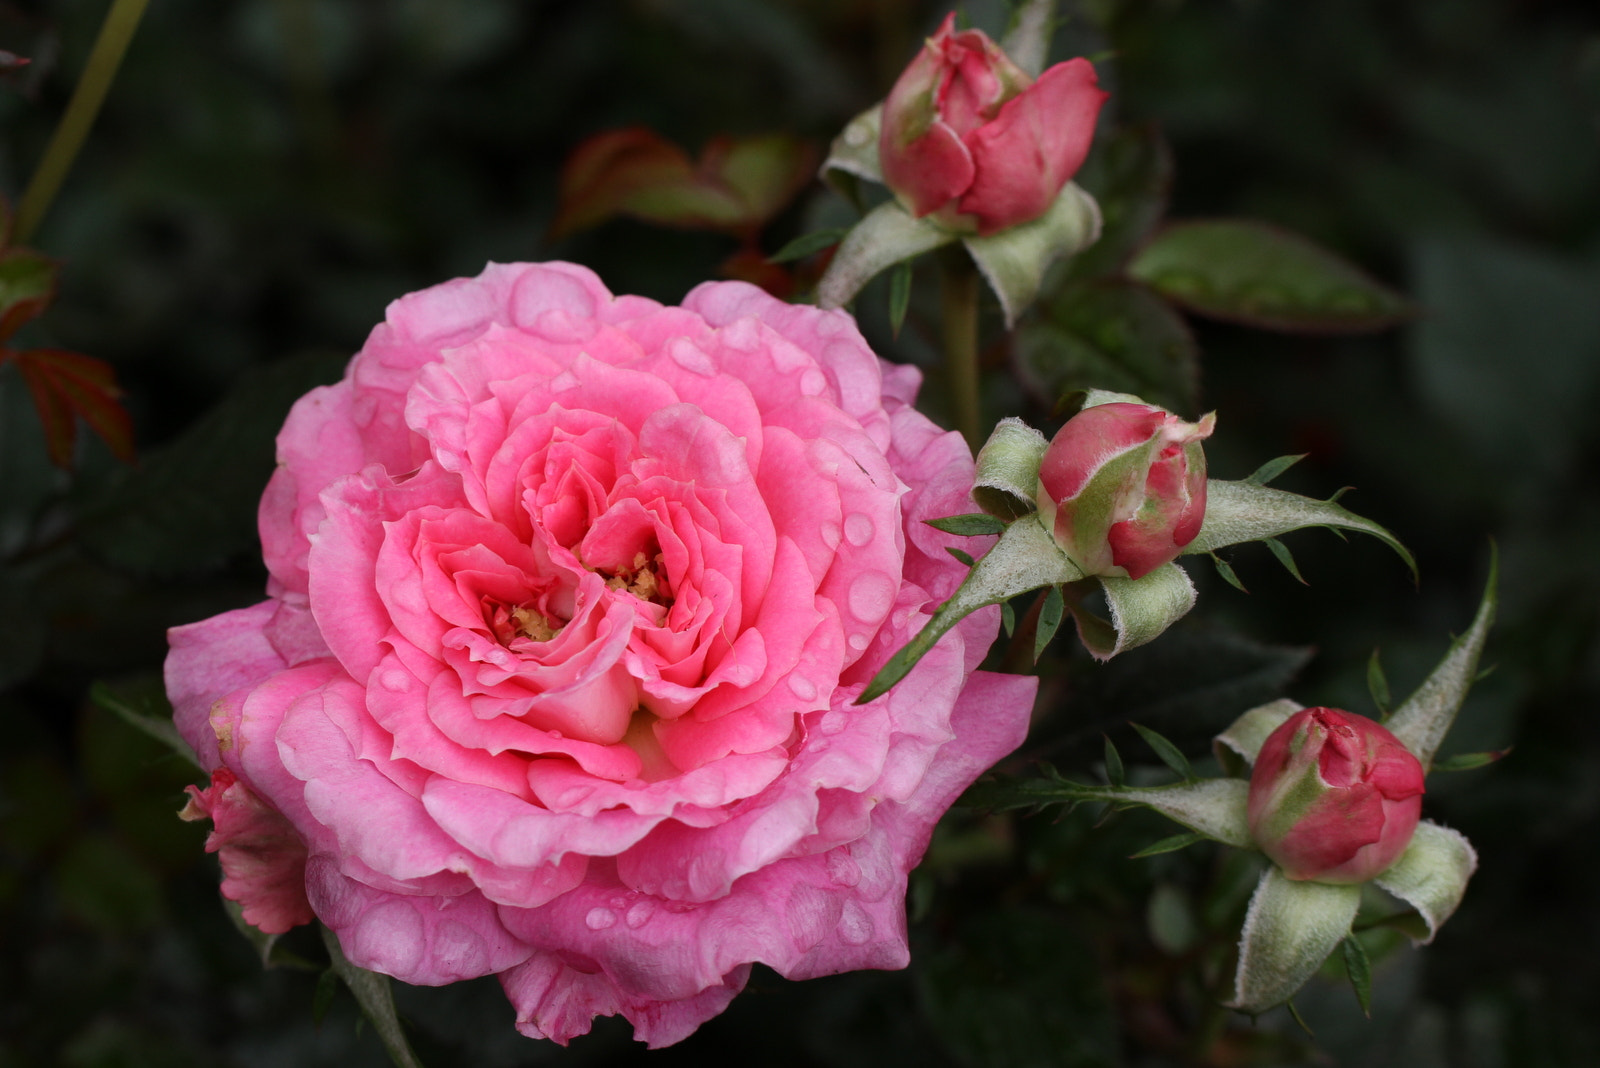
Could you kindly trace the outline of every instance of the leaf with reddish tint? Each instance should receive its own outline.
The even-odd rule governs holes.
[[[57,261],[28,248],[11,248],[0,253],[0,343],[5,342],[25,323],[40,315],[54,298],[59,267]],[[4,224],[9,228],[9,211]]]
[[[580,145],[570,156],[561,176],[558,211],[550,231],[558,239],[622,215],[661,225],[721,231],[749,238],[785,206],[810,178],[816,160],[812,146],[783,134],[744,138],[717,137],[707,145],[698,163],[692,162],[685,151],[646,128],[632,128],[599,134]]]
[[[131,419],[118,400],[122,394],[110,366],[105,362],[63,349],[41,348],[10,353],[29,389],[43,425],[50,457],[59,467],[70,468],[76,431],[75,418],[81,418],[102,438],[118,458],[130,463],[134,457]]]
[[[1261,328],[1300,333],[1351,333],[1385,329],[1415,314],[1413,305],[1399,293],[1382,284],[1342,258],[1289,231],[1249,220],[1203,220],[1173,224],[1161,230],[1130,262],[1127,273],[1190,311]]]

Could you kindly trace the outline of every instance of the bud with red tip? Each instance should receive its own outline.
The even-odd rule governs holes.
[[[1389,868],[1409,845],[1419,821],[1425,774],[1417,757],[1384,726],[1363,716],[1318,706],[1294,714],[1265,739],[1254,767],[1247,801],[1247,821],[1254,841],[1291,879],[1348,885],[1368,881]]]

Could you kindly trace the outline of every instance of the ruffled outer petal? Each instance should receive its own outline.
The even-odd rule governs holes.
[[[983,546],[931,530],[922,520],[968,510],[973,461],[963,443],[913,410],[918,373],[880,363],[846,314],[785,304],[743,283],[706,284],[675,308],[611,294],[583,267],[507,264],[397,300],[339,384],[308,394],[288,418],[260,517],[271,599],[173,632],[166,674],[179,729],[208,765],[254,799],[250,826],[290,835],[298,865],[241,870],[236,889],[270,903],[261,922],[279,927],[309,905],[357,964],[425,985],[499,972],[524,1033],[565,1042],[599,1014],[623,1014],[650,1045],[674,1043],[727,1005],[757,961],[795,978],[906,963],[904,884],[939,816],[965,784],[1022,740],[1035,681],[974,672],[998,627],[995,610],[964,619],[892,693],[861,707],[852,703],[873,673],[919,629],[964,571],[944,550]],[[208,808],[231,818],[214,786]]]

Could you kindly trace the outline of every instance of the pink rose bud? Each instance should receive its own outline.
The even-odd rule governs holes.
[[[1124,573],[1135,580],[1177,557],[1201,530],[1206,504],[1206,468],[1201,442],[1213,432],[1215,418],[1209,414],[1198,423],[1187,423],[1164,409],[1139,403],[1115,402],[1088,407],[1067,422],[1052,440],[1040,464],[1038,499],[1041,517],[1065,553],[1088,575]]]
[[[1078,58],[1053,66],[1034,79],[1016,65],[980,30],[955,31],[952,13],[900,77],[885,101],[879,152],[884,181],[917,218],[937,212],[937,221],[952,228],[987,235],[1042,216],[1081,165],[1089,148],[1099,109],[1108,94],[1098,89],[1095,71],[1086,59]]]
[[[1425,773],[1417,757],[1385,727],[1363,716],[1321,706],[1303,710],[1278,727],[1264,742],[1254,767],[1247,803],[1247,820],[1255,842],[1289,879],[1348,885],[1368,881],[1392,865],[1409,844],[1419,820]]]

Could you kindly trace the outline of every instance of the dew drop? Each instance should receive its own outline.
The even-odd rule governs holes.
[[[650,918],[655,910],[655,904],[649,899],[641,898],[628,909],[625,915],[625,924],[632,929],[637,929],[646,923]]]
[[[841,530],[838,524],[826,522],[821,526],[820,533],[825,546],[830,550],[836,550],[841,542]]]
[[[871,939],[874,933],[874,925],[872,919],[856,901],[846,901],[837,929],[841,940],[850,945],[862,945]]]
[[[819,370],[815,368],[809,368],[801,376],[799,385],[802,393],[808,396],[817,396],[824,392],[827,386],[826,376]]]
[[[854,651],[858,653],[866,649],[870,643],[870,638],[864,633],[858,632],[850,635],[847,644]]]
[[[603,907],[595,907],[588,912],[585,918],[585,925],[592,930],[604,930],[614,925],[617,919],[617,915],[613,910]]]
[[[844,135],[846,143],[853,147],[861,147],[867,144],[871,139],[871,131],[867,122],[855,122],[848,126]]]
[[[861,875],[860,867],[846,849],[839,848],[827,853],[826,870],[829,878],[837,885],[854,888],[859,883]]]
[[[863,547],[871,541],[875,533],[875,525],[871,517],[862,513],[856,513],[847,517],[844,522],[844,535],[851,544],[857,547]]]
[[[848,595],[848,606],[852,615],[863,622],[876,623],[888,613],[894,602],[896,586],[893,580],[886,573],[869,571],[859,575],[852,581]]]
[[[391,669],[382,673],[380,681],[384,688],[397,693],[407,692],[410,688],[411,678],[407,672],[397,669]]]
[[[789,687],[795,696],[805,702],[815,698],[817,691],[815,686],[808,678],[800,674],[796,673],[789,676],[788,683]]]
[[[846,724],[848,718],[845,712],[833,709],[822,717],[819,724],[820,732],[826,735],[834,735],[840,732]]]

